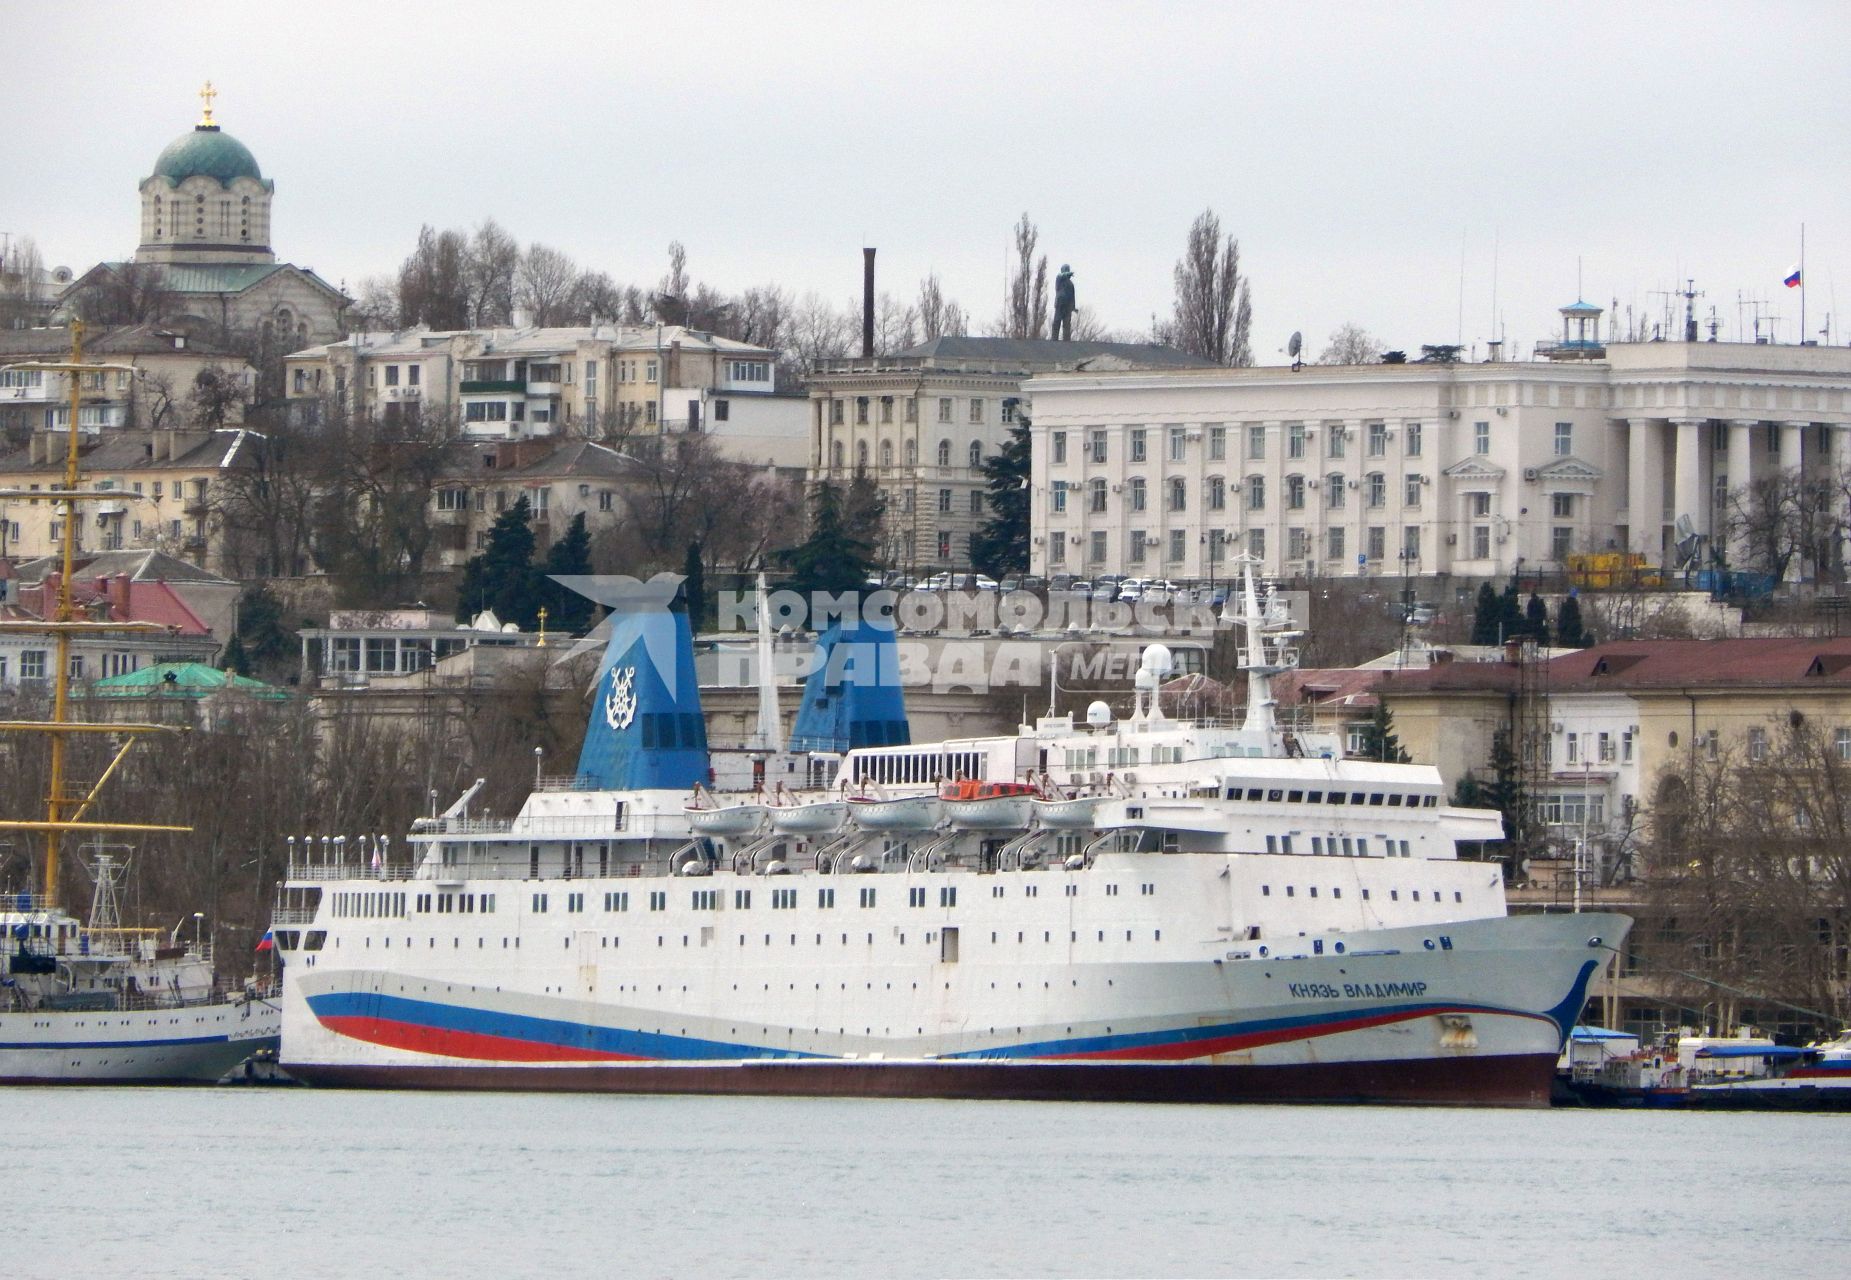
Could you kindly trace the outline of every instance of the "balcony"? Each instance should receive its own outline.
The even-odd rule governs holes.
[[[511,380],[478,381],[464,380],[459,384],[460,394],[464,395],[487,394],[525,394],[529,383],[524,379]]]

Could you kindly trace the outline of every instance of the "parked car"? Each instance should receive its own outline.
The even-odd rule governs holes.
[[[1125,579],[1117,584],[1117,599],[1124,602],[1136,602],[1145,598],[1151,580],[1133,577]]]
[[[1022,576],[1018,589],[1028,591],[1041,591],[1048,588],[1048,580],[1042,576],[1030,574]]]
[[[1110,602],[1118,599],[1118,587],[1116,583],[1102,580],[1093,584],[1088,597],[1095,602]]]
[[[970,580],[963,585],[967,588],[972,587],[981,591],[999,591],[999,582],[990,576],[978,573],[969,575],[960,575]]]
[[[1001,579],[999,589],[1004,593],[1014,592],[1022,589],[1023,581],[1019,575],[1009,575]]]
[[[1080,599],[1089,599],[1094,589],[1093,584],[1087,580],[1074,579],[1069,581],[1063,586],[1058,586],[1053,590],[1065,593]]]

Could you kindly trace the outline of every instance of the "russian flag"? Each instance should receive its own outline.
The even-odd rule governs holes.
[[[1801,268],[1796,266],[1784,279],[1783,283],[1790,288],[1799,287],[1802,282],[1802,275]]]
[[[263,952],[272,950],[274,945],[273,930],[267,929],[265,933],[260,939],[255,948],[255,952]]]

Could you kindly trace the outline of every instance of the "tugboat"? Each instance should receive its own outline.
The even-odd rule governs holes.
[[[131,367],[82,362],[82,323],[73,322],[70,362],[14,364],[8,368],[65,373],[71,385],[69,441],[62,487],[45,490],[0,492],[0,497],[44,499],[63,504],[62,567],[52,618],[0,620],[0,630],[52,636],[55,648],[50,720],[0,722],[0,732],[49,736],[49,792],[44,818],[0,820],[0,829],[44,836],[42,866],[36,887],[0,896],[0,1083],[212,1083],[257,1050],[279,1046],[281,1006],[252,987],[224,992],[215,979],[210,946],[196,933],[190,944],[181,940],[183,921],[163,940],[157,931],[123,928],[117,908],[117,889],[127,866],[97,844],[89,866],[95,886],[87,925],[60,905],[60,864],[66,836],[187,831],[180,827],[97,820],[89,815],[105,781],[140,739],[171,730],[170,726],[135,723],[89,723],[72,720],[68,703],[71,637],[153,629],[154,623],[82,621],[73,605],[71,580],[80,507],[86,502],[134,498],[119,490],[81,488],[79,444],[80,375]],[[73,784],[67,774],[67,743],[73,735],[103,736],[114,742],[115,756],[93,786]]]

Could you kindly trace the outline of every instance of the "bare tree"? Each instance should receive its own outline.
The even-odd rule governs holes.
[[[233,370],[215,363],[201,368],[195,376],[194,383],[188,398],[192,419],[195,424],[212,429],[224,427],[227,423],[241,418],[247,395],[247,389],[243,379]]]
[[[1345,323],[1332,332],[1325,347],[1316,360],[1319,365],[1359,365],[1379,362],[1383,347],[1379,340],[1355,323]]]
[[[464,266],[471,327],[489,327],[511,323],[516,285],[522,257],[517,240],[493,219],[484,220],[470,236]]]
[[[945,297],[938,276],[932,272],[921,283],[916,309],[922,339],[928,342],[943,336],[961,336],[966,332],[964,315],[958,303]]]
[[[1749,482],[1728,494],[1726,528],[1730,544],[1743,550],[1745,563],[1739,566],[1771,575],[1777,581],[1784,580],[1791,570],[1811,571],[1821,581],[1844,581],[1843,545],[1851,530],[1846,498],[1851,497],[1851,476],[1808,474],[1790,468]]]
[[[1175,293],[1172,341],[1183,350],[1225,365],[1246,366],[1253,364],[1250,343],[1251,302],[1249,284],[1239,271],[1239,242],[1230,234],[1223,243],[1219,218],[1211,209],[1203,211],[1191,226],[1184,255],[1174,267]]]
[[[467,241],[463,233],[452,230],[439,232],[427,225],[420,229],[417,246],[398,271],[398,323],[405,326],[424,324],[435,330],[454,330],[468,328],[470,309],[466,275]]]
[[[129,261],[104,266],[99,279],[84,287],[74,300],[75,310],[88,323],[105,326],[128,326],[161,319],[171,311],[173,299],[166,287],[165,269],[159,264]]]
[[[355,303],[345,312],[345,320],[351,332],[394,330],[400,327],[399,310],[401,299],[397,283],[392,277],[376,276],[365,277],[357,286]]]
[[[875,319],[875,346],[878,354],[889,354],[912,347],[918,343],[918,317],[915,308],[896,300],[891,294],[881,293],[877,301]]]
[[[793,314],[789,332],[788,348],[801,368],[811,368],[817,361],[845,356],[850,352],[858,328],[851,312],[839,311],[818,294],[813,292],[805,295]]]
[[[248,421],[254,432],[232,467],[223,471],[213,491],[217,517],[224,532],[226,570],[237,578],[297,576],[307,572],[309,542],[323,469],[322,444],[319,433],[284,406],[265,406]]]
[[[755,345],[776,350],[786,345],[793,318],[794,305],[790,294],[776,284],[749,288],[740,295],[733,313],[733,329],[726,336]]]
[[[515,300],[519,307],[527,312],[529,322],[539,328],[565,324],[573,307],[575,286],[579,283],[580,272],[568,254],[535,242],[521,255],[515,274]]]
[[[1013,232],[1016,261],[1009,279],[1004,315],[1000,325],[1003,337],[1039,339],[1046,337],[1048,315],[1047,278],[1047,258],[1045,254],[1036,259],[1035,252],[1038,242],[1038,229],[1025,211]]]

